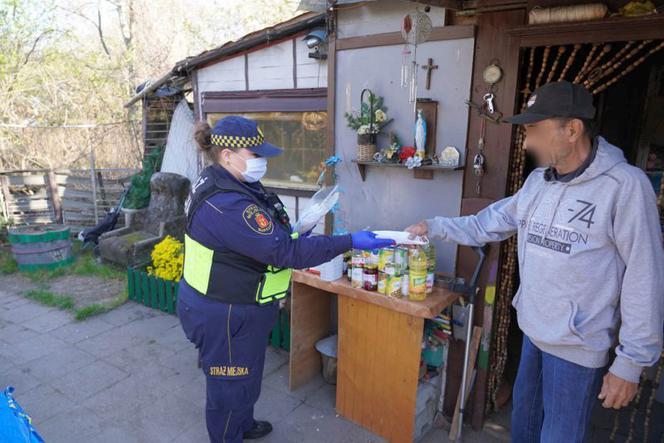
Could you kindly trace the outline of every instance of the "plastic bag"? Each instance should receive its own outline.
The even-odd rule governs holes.
[[[42,438],[33,427],[29,416],[16,401],[13,396],[14,387],[8,386],[0,396],[0,443],[45,443]]]
[[[312,196],[309,206],[305,209],[296,223],[293,229],[300,234],[303,234],[312,230],[325,215],[332,209],[339,199],[339,193],[338,186],[331,187],[325,187],[321,189]]]

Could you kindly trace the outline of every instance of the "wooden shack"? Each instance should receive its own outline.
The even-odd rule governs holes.
[[[603,1],[604,12],[583,18],[564,9],[552,14],[546,8],[579,5],[568,0],[422,0],[418,2],[386,0],[378,2],[331,2],[324,11],[312,12],[179,62],[170,73],[133,98],[129,105],[162,86],[190,81],[195,118],[212,122],[227,112],[277,120],[289,113],[299,113],[303,124],[315,125],[321,136],[302,143],[283,137],[272,141],[293,150],[291,159],[300,159],[299,171],[292,160],[274,167],[282,175],[269,184],[286,200],[289,211],[297,217],[305,200],[316,188],[314,181],[300,171],[336,154],[342,161],[336,168],[337,182],[345,190],[341,200],[342,222],[350,231],[367,227],[398,229],[426,217],[472,215],[494,202],[518,191],[532,167],[523,150],[524,136],[519,128],[489,120],[472,106],[482,104],[487,94],[492,93],[496,114],[510,116],[523,108],[532,90],[546,82],[563,79],[585,84],[596,97],[600,133],[611,142],[623,148],[629,161],[648,172],[663,208],[664,131],[664,15],[656,13],[625,17],[622,0]],[[403,40],[400,28],[405,13],[426,7],[434,26],[428,40],[419,46],[421,65],[437,65],[437,70],[420,70],[420,84],[429,83],[430,89],[421,88],[417,97],[438,102],[436,149],[454,145],[461,154],[461,166],[455,170],[435,170],[423,174],[396,167],[386,168],[355,162],[355,135],[345,124],[344,115],[358,105],[361,89],[369,88],[386,99],[396,132],[408,139],[413,123],[407,93],[398,86]],[[480,428],[488,412],[504,407],[510,396],[520,350],[521,337],[510,302],[518,286],[515,240],[490,246],[488,264],[480,276],[481,290],[474,317],[483,329],[476,379],[470,398],[470,422]],[[470,278],[478,258],[469,248],[437,243],[439,271]],[[452,414],[460,383],[463,341],[452,341],[448,368],[444,411]],[[327,59],[312,59],[302,37],[317,27],[326,31]],[[616,435],[633,435],[635,424],[623,414],[616,417]],[[606,441],[612,430],[605,425],[612,418],[596,420],[593,432],[594,441]],[[482,133],[485,174],[478,176],[473,172],[473,160],[479,152]],[[362,418],[361,423],[390,440],[396,430],[367,424]],[[327,316],[330,307],[318,306],[318,315]],[[315,332],[325,336],[334,322]],[[302,276],[297,284],[304,288],[309,280]],[[652,412],[643,410],[640,417]]]

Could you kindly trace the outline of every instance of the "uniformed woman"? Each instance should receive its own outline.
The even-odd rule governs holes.
[[[240,442],[244,439],[261,438],[272,430],[270,423],[254,419],[253,408],[259,396],[269,333],[277,319],[279,303],[288,293],[292,269],[306,268],[326,262],[352,248],[371,249],[389,246],[392,241],[376,239],[374,233],[363,231],[341,236],[317,236],[297,238],[292,232],[288,217],[278,196],[267,192],[260,182],[267,170],[267,159],[282,154],[282,149],[265,142],[262,133],[254,121],[238,116],[228,116],[218,121],[212,129],[205,122],[197,125],[195,139],[211,165],[205,168],[193,186],[185,207],[188,219],[185,235],[185,256],[183,278],[180,283],[177,311],[186,336],[199,350],[202,368],[206,376],[206,422],[210,439],[213,443]]]

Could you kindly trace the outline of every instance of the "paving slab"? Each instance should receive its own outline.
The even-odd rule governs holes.
[[[41,384],[40,380],[30,374],[30,370],[19,368],[4,360],[0,365],[0,389],[3,389],[8,386],[12,386],[16,388],[17,395],[30,392],[34,388]]]
[[[33,376],[43,382],[46,382],[57,379],[73,371],[75,371],[96,361],[95,357],[71,345],[66,345],[55,352],[47,355],[18,365],[19,368],[27,370]]]
[[[78,322],[70,314],[42,306],[4,289],[0,294],[0,385],[15,385],[17,399],[31,415],[40,434],[50,443],[106,442],[139,443],[199,443],[208,441],[205,423],[205,376],[197,366],[198,353],[184,335],[176,317],[130,302],[110,312]],[[261,395],[255,408],[256,418],[270,420],[275,430],[260,442],[383,442],[382,438],[335,414],[335,387],[325,383],[321,376],[295,391],[288,390],[288,352],[268,347]],[[467,431],[468,442],[490,442],[508,441],[490,433]],[[424,443],[448,442],[445,430],[436,430],[425,436]]]
[[[89,443],[95,441],[96,436],[102,433],[102,420],[90,410],[82,406],[78,406],[70,410],[64,410],[40,424],[37,430],[47,443]]]
[[[76,401],[82,401],[89,398],[95,394],[104,390],[123,379],[127,378],[129,374],[103,361],[99,360],[79,369],[70,371],[61,378],[57,378],[51,381],[50,385],[68,397]]]
[[[34,302],[30,302],[13,308],[0,311],[0,319],[15,323],[20,323],[31,320],[55,310],[55,309]]]
[[[37,317],[27,320],[21,322],[21,326],[39,333],[46,333],[65,325],[70,324],[72,320],[72,313],[54,310],[45,315],[41,315]]]
[[[17,365],[39,358],[45,357],[48,355],[62,350],[69,345],[61,340],[53,337],[47,334],[38,334],[34,336],[13,345],[9,344],[0,345],[0,359],[5,358]]]
[[[104,316],[95,316],[82,321],[78,321],[70,322],[56,329],[52,330],[50,335],[72,344],[91,338],[111,329],[115,326],[101,318]]]
[[[23,327],[22,325],[11,322],[7,322],[5,327],[0,330],[0,339],[5,343],[10,344],[16,344],[33,337],[39,335],[39,333],[27,328]]]
[[[60,392],[46,384],[42,384],[26,392],[18,386],[17,391],[20,398],[20,403],[23,408],[29,412],[35,426],[39,427],[44,422],[60,414],[69,412],[76,408],[76,403]]]

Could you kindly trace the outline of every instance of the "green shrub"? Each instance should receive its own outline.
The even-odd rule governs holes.
[[[140,209],[148,206],[150,198],[150,180],[153,174],[160,170],[163,151],[163,147],[159,147],[155,149],[143,159],[141,171],[132,177],[131,182],[131,186],[127,196],[124,202],[123,207],[130,209]]]

